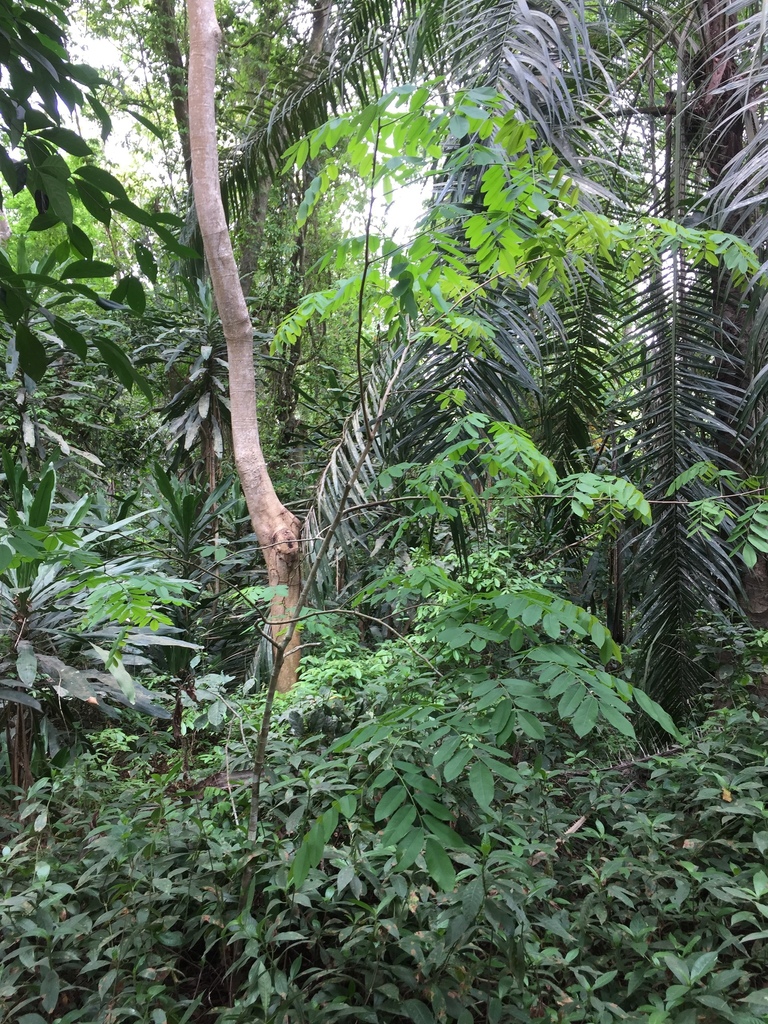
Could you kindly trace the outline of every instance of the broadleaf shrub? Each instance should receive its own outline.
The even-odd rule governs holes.
[[[0,1011],[4,1021],[82,1023],[96,1020],[269,1022],[532,1021],[755,1024],[768,1019],[765,1003],[768,819],[763,792],[768,765],[768,724],[750,708],[718,711],[701,729],[655,755],[642,754],[631,739],[618,759],[614,735],[598,726],[586,754],[574,732],[554,716],[535,738],[519,728],[499,740],[492,708],[479,708],[473,684],[402,673],[390,688],[343,689],[344,719],[355,724],[343,737],[279,735],[272,740],[257,844],[249,848],[245,833],[249,753],[230,740],[218,776],[196,783],[178,773],[158,774],[123,756],[83,755],[34,785],[20,803],[4,795],[0,915]],[[239,883],[247,863],[254,873],[244,906]],[[401,670],[407,657],[395,648]]]

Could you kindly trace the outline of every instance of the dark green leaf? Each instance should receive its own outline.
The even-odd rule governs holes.
[[[454,868],[451,860],[440,842],[429,834],[426,839],[425,860],[429,874],[442,891],[451,892],[455,886],[456,877]]]
[[[491,809],[495,793],[495,788],[493,776],[487,766],[480,761],[476,761],[469,773],[469,783],[471,791],[477,803],[483,810],[487,811]]]
[[[15,336],[20,365],[24,373],[37,383],[42,379],[48,366],[48,357],[45,349],[35,333],[24,323],[19,323],[16,327]]]
[[[150,401],[152,398],[152,392],[151,387],[146,379],[138,373],[126,355],[114,342],[104,337],[94,337],[91,342],[97,348],[105,362],[114,372],[123,385],[130,390],[136,385]]]
[[[152,253],[147,247],[140,242],[134,242],[134,252],[141,271],[153,284],[156,283],[158,270],[156,262]]]
[[[101,168],[91,165],[83,165],[74,172],[77,175],[100,191],[108,193],[117,198],[123,199],[127,198],[125,190],[122,184],[109,172]]]
[[[79,260],[71,263],[66,267],[62,273],[62,278],[102,278],[114,276],[115,268],[113,265],[100,261],[88,260]]]
[[[389,817],[405,801],[407,794],[406,789],[401,785],[389,788],[377,804],[374,816],[374,820],[378,822],[385,818]]]
[[[413,999],[407,999],[402,1004],[402,1008],[405,1019],[413,1024],[434,1024],[434,1017],[431,1011],[424,1003],[419,1000]]]
[[[68,129],[57,127],[46,128],[39,134],[52,142],[58,147],[75,156],[82,157],[86,157],[91,155],[92,151],[85,141],[76,133]]]

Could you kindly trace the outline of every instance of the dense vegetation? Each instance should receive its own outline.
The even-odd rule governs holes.
[[[259,402],[244,423],[231,332],[203,222],[195,116],[189,114],[187,17],[179,5],[0,3],[0,339],[7,373],[0,387],[0,1020],[15,1024],[238,1022],[560,1022],[672,1024],[768,1022],[767,595],[765,256],[765,9],[740,0],[654,5],[468,0],[458,3],[218,4],[223,34],[216,91],[222,193],[243,298],[247,380],[252,360]],[[273,485],[290,531],[264,524],[258,502]],[[98,71],[70,55],[93,40],[110,40],[107,63]],[[208,0],[188,0],[191,22]]]

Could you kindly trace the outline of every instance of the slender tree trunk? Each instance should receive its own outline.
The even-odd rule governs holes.
[[[189,130],[189,113],[187,91],[187,76],[178,35],[175,9],[173,0],[157,0],[157,13],[160,20],[162,45],[166,64],[166,73],[170,89],[172,105],[180,140],[187,184],[191,185],[191,160]]]
[[[190,138],[195,204],[214,292],[228,348],[230,404],[235,461],[252,523],[267,564],[269,586],[284,588],[283,594],[272,599],[271,616],[274,641],[279,642],[285,631],[280,625],[290,618],[300,595],[300,521],[278,500],[265,463],[259,437],[253,357],[253,332],[241,285],[221,199],[214,99],[216,59],[221,34],[215,17],[213,0],[188,0],[190,44],[189,73]],[[277,684],[280,691],[289,690],[295,681],[298,664],[298,632],[293,631]]]

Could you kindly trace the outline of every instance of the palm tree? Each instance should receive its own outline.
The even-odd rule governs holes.
[[[679,476],[699,462],[746,477],[765,468],[763,303],[761,284],[745,282],[731,267],[692,266],[678,247],[634,283],[597,260],[578,275],[570,292],[559,294],[537,324],[530,319],[530,293],[505,287],[487,314],[497,324],[511,323],[495,367],[489,359],[467,360],[446,349],[413,353],[414,384],[402,384],[392,402],[385,459],[424,458],[434,451],[451,410],[438,411],[429,400],[430,380],[465,389],[467,410],[494,407],[500,418],[520,419],[536,428],[531,399],[538,398],[542,444],[567,467],[602,436],[606,453],[658,502],[653,526],[640,536],[624,535],[613,552],[614,590],[632,602],[630,641],[635,642],[645,686],[677,714],[684,714],[707,676],[695,648],[694,627],[699,614],[741,614],[745,585],[753,608],[765,610],[765,570],[760,562],[752,575],[740,570],[727,537],[741,504],[737,494],[724,495],[731,511],[720,531],[692,531],[691,503],[723,496],[720,478],[695,475],[668,493]],[[507,105],[535,125],[539,146],[550,146],[582,187],[582,202],[621,218],[660,216],[684,226],[695,223],[740,235],[760,252],[764,247],[765,126],[760,98],[768,67],[763,56],[763,17],[759,6],[713,0],[649,8],[615,4],[610,12],[553,2],[536,8],[515,0],[499,4],[465,3],[451,8],[455,15],[437,23],[427,5],[414,25],[414,53],[429,67],[450,50],[452,61],[442,67],[451,83],[492,84],[501,90]],[[465,176],[442,183],[441,199],[472,202],[473,182]],[[358,449],[354,422],[324,484],[335,478]],[[323,491],[317,510],[334,501]]]
[[[439,444],[451,411],[436,402],[438,380],[466,394],[465,408],[528,424],[564,469],[584,464],[589,448],[618,465],[658,502],[654,525],[640,536],[621,536],[611,557],[613,601],[631,603],[630,639],[638,645],[647,688],[681,714],[704,681],[690,637],[700,611],[738,613],[746,590],[756,610],[765,573],[761,562],[746,580],[728,548],[728,529],[740,507],[738,496],[728,496],[732,515],[717,532],[690,531],[690,503],[721,494],[719,478],[694,475],[667,495],[676,480],[696,462],[748,476],[764,468],[763,322],[766,315],[760,283],[747,285],[731,267],[692,266],[679,247],[632,284],[603,258],[573,268],[572,284],[539,309],[533,289],[505,286],[472,312],[497,326],[497,347],[491,355],[419,344],[408,356],[413,384],[406,375],[390,399],[390,419],[371,456],[386,461],[428,457]],[[547,0],[533,8],[524,0],[465,0],[451,4],[344,0],[334,8],[318,5],[305,61],[259,104],[250,129],[228,156],[222,180],[223,196],[232,216],[241,216],[275,170],[284,147],[340,110],[369,103],[394,82],[442,76],[446,96],[469,84],[498,90],[507,108],[535,126],[537,147],[550,149],[579,188],[582,207],[623,219],[657,216],[684,226],[693,222],[740,235],[760,252],[764,246],[765,122],[761,98],[768,67],[763,55],[764,19],[761,6],[737,0],[703,0],[655,5],[569,3]],[[319,511],[366,438],[354,416],[318,504]],[[465,170],[442,178],[437,202],[476,202],[476,180]],[[627,607],[614,609],[613,623],[622,630]]]

